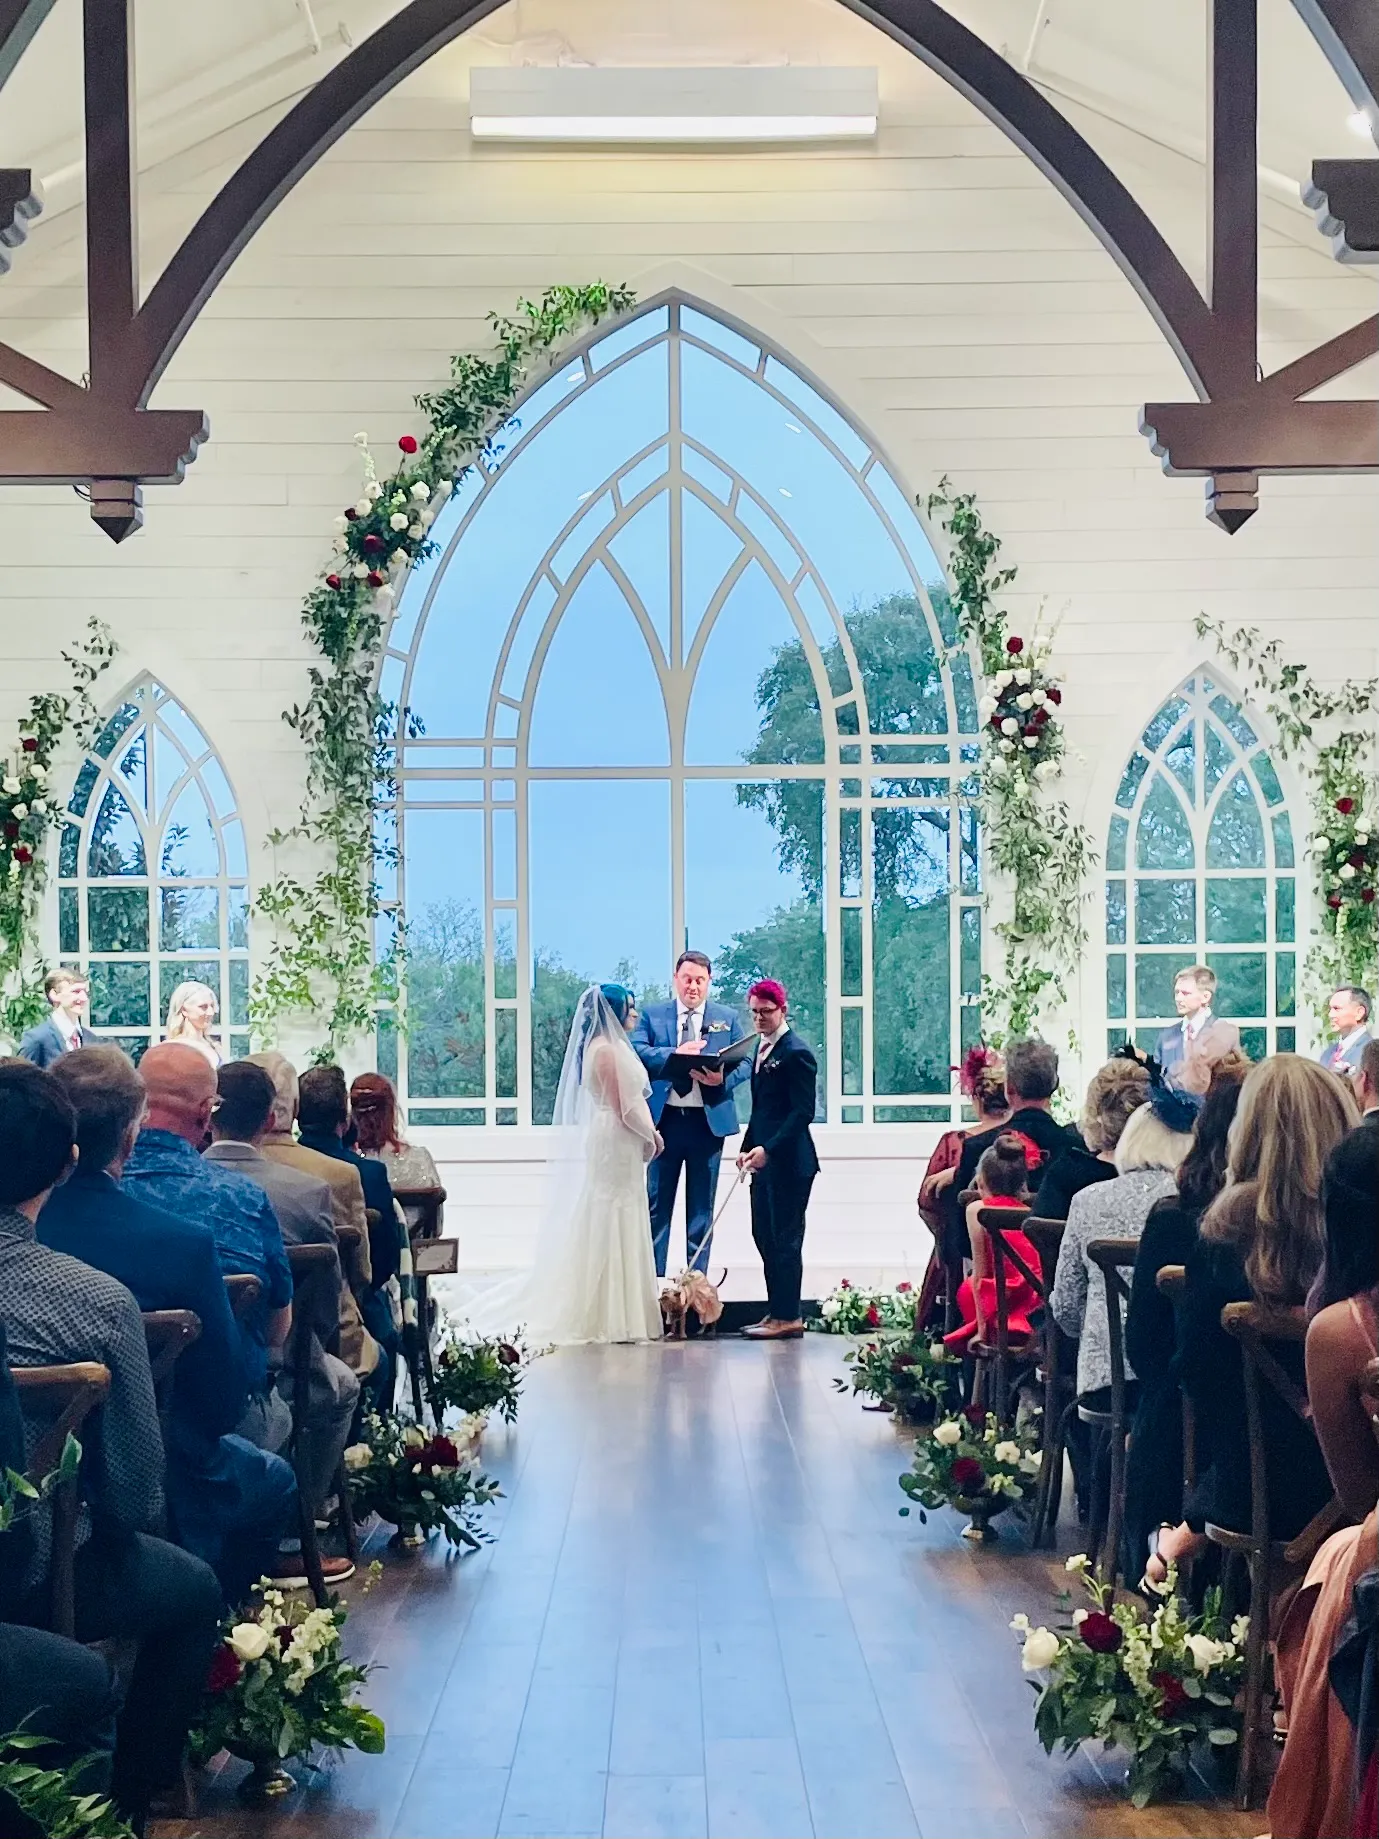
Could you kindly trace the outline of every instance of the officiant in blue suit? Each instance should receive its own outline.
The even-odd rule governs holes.
[[[709,957],[697,951],[683,951],[675,967],[673,1000],[646,1005],[634,1028],[630,1039],[651,1081],[650,1109],[664,1141],[664,1152],[649,1164],[648,1183],[656,1271],[665,1276],[672,1217],[682,1168],[686,1187],[687,1264],[707,1271],[711,1245],[713,1212],[723,1141],[739,1129],[733,1090],[750,1076],[750,1057],[724,1073],[710,1068],[673,1081],[665,1076],[668,1059],[677,1051],[715,1053],[747,1036],[735,1009],[709,1000],[712,969]]]

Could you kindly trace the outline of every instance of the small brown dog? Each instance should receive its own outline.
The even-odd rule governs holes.
[[[665,1338],[678,1340],[686,1338],[688,1317],[693,1314],[698,1323],[701,1334],[712,1333],[724,1310],[718,1289],[705,1274],[695,1270],[686,1270],[675,1279],[664,1283],[660,1295],[660,1306]],[[726,1275],[726,1268],[719,1278],[720,1284]]]

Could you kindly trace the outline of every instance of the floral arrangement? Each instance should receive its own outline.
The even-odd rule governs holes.
[[[808,1326],[816,1331],[850,1335],[872,1333],[879,1330],[908,1330],[913,1327],[916,1302],[913,1285],[905,1280],[890,1291],[858,1287],[845,1277],[830,1295],[821,1301],[817,1317],[810,1318]]]
[[[0,1737],[0,1791],[6,1795],[46,1839],[134,1839],[133,1829],[120,1817],[107,1797],[85,1791],[85,1782],[93,1758],[81,1758],[63,1769],[45,1768],[31,1757],[34,1752],[49,1745],[52,1740],[36,1732],[18,1731]]]
[[[899,1485],[911,1501],[919,1503],[921,1521],[927,1521],[927,1511],[949,1505],[972,1516],[971,1536],[984,1536],[985,1523],[1007,1507],[1023,1502],[1033,1493],[1041,1464],[1034,1434],[1027,1427],[1003,1428],[994,1415],[974,1405],[938,1421],[928,1436],[916,1442],[912,1469],[899,1477]]]
[[[1316,906],[1315,942],[1305,964],[1309,987],[1321,1015],[1332,990],[1345,983],[1372,989],[1379,978],[1379,719],[1379,678],[1351,681],[1335,692],[1319,689],[1299,664],[1285,661],[1279,641],[1264,642],[1256,628],[1240,628],[1229,634],[1221,623],[1199,616],[1195,626],[1199,636],[1212,638],[1233,669],[1249,676],[1276,728],[1283,758],[1302,758],[1312,794]]]
[[[383,1721],[356,1701],[355,1692],[371,1669],[347,1663],[342,1654],[342,1633],[348,1611],[338,1604],[319,1609],[269,1586],[266,1580],[258,1586],[263,1606],[252,1620],[227,1619],[209,1669],[204,1710],[189,1742],[194,1760],[202,1763],[223,1749],[253,1762],[276,1764],[291,1758],[308,1759],[317,1748],[382,1752],[386,1744]]]
[[[40,899],[47,875],[48,832],[64,822],[60,802],[53,797],[50,781],[54,758],[69,732],[84,746],[93,738],[99,719],[91,688],[108,667],[116,648],[108,627],[93,616],[79,645],[61,654],[72,684],[65,693],[49,692],[34,696],[20,722],[16,747],[7,757],[0,757],[0,1030],[15,1040],[48,1012],[42,989],[44,965],[37,941]]]
[[[1100,1741],[1107,1750],[1118,1745],[1131,1753],[1127,1784],[1133,1805],[1143,1807],[1158,1794],[1168,1773],[1182,1765],[1189,1745],[1201,1737],[1215,1747],[1235,1744],[1240,1724],[1235,1698],[1243,1676],[1247,1618],[1241,1617],[1227,1627],[1222,1619],[1219,1590],[1208,1591],[1201,1616],[1187,1616],[1176,1594],[1176,1573],[1171,1567],[1158,1604],[1148,1618],[1139,1602],[1115,1602],[1112,1588],[1095,1580],[1085,1554],[1067,1559],[1067,1570],[1080,1578],[1094,1606],[1073,1613],[1066,1633],[1031,1626],[1027,1616],[1017,1614],[1010,1626],[1023,1640],[1022,1667],[1036,1677],[1036,1732],[1048,1754],[1059,1743],[1069,1755],[1084,1741]]]
[[[949,1375],[961,1365],[946,1354],[941,1342],[931,1344],[927,1338],[911,1330],[905,1333],[874,1336],[849,1349],[844,1356],[848,1378],[834,1378],[834,1387],[841,1392],[873,1398],[879,1407],[915,1422],[932,1416],[947,1387]]]
[[[365,1419],[365,1441],[345,1449],[344,1456],[354,1510],[359,1516],[375,1513],[406,1539],[443,1531],[449,1543],[477,1549],[482,1539],[476,1511],[499,1496],[498,1484],[468,1466],[465,1454],[453,1439],[440,1433],[430,1436],[416,1425],[391,1416],[371,1414]]]
[[[493,356],[455,355],[450,385],[416,399],[428,429],[397,438],[397,460],[381,474],[365,433],[355,436],[364,472],[363,486],[337,519],[331,557],[303,604],[302,625],[323,662],[310,668],[307,701],[283,714],[307,754],[307,793],[297,825],[271,835],[275,846],[296,841],[325,862],[312,879],[282,872],[260,891],[256,909],[274,923],[274,938],[251,995],[251,1018],[260,1037],[270,1040],[285,1013],[326,1014],[327,1038],[319,1057],[337,1059],[342,1043],[373,1028],[377,1002],[394,996],[396,965],[375,964],[374,923],[380,907],[375,868],[396,846],[375,832],[376,809],[391,800],[399,711],[377,693],[377,672],[397,594],[412,563],[433,551],[427,532],[449,496],[478,461],[494,459],[516,402],[536,370],[576,333],[634,304],[629,290],[596,284],[548,289],[539,302],[521,301],[514,318],[490,316],[498,348]]]
[[[510,1425],[516,1419],[519,1396],[526,1368],[532,1357],[518,1333],[513,1339],[471,1338],[452,1332],[438,1352],[434,1364],[436,1396],[442,1408],[454,1408],[469,1416],[482,1416],[495,1411]]]
[[[1053,635],[1036,631],[1030,640],[1012,632],[996,602],[1016,578],[1016,569],[995,567],[1001,540],[985,528],[973,494],[955,493],[946,477],[925,502],[929,516],[937,516],[950,540],[948,565],[959,646],[975,646],[985,691],[978,706],[983,721],[977,804],[991,864],[1010,892],[1009,912],[993,928],[1006,949],[1000,976],[983,978],[983,1007],[992,1041],[1035,1033],[1042,1006],[1066,1002],[1065,979],[1077,965],[1086,938],[1081,913],[1087,875],[1096,859],[1089,831],[1073,820],[1066,802],[1047,795],[1063,769],[1066,747],[1060,715],[1063,691],[1051,668]]]

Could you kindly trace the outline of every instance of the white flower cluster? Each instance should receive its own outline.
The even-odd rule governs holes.
[[[225,1641],[242,1664],[249,1666],[274,1656],[285,1672],[284,1689],[298,1697],[318,1667],[337,1658],[340,1634],[334,1611],[315,1607],[293,1626],[283,1616],[285,1598],[279,1590],[265,1590],[262,1608],[255,1619],[233,1625]],[[281,1631],[290,1627],[291,1633],[285,1649],[282,1643]]]

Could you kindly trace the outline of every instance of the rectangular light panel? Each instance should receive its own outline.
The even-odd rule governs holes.
[[[704,143],[866,139],[876,135],[878,114],[876,70],[799,67],[664,68],[648,69],[563,67],[471,69],[469,126],[475,139],[621,143]]]

